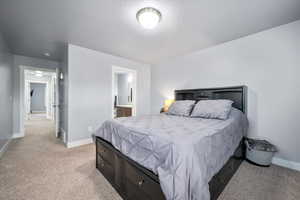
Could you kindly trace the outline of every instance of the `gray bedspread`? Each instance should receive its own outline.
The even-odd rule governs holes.
[[[151,115],[137,117],[121,118],[107,121],[96,131],[96,135],[106,140],[128,157],[157,174],[159,178],[161,187],[167,200],[209,200],[210,198],[208,183],[214,174],[218,172],[233,154],[243,136],[246,132],[248,125],[247,119],[243,113],[233,108],[228,120],[220,120],[174,116],[165,114]]]

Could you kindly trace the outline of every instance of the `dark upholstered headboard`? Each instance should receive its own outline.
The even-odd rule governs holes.
[[[234,86],[232,87],[213,88],[193,89],[175,90],[175,100],[193,100],[200,101],[198,100],[217,99],[228,99],[233,101],[233,107],[234,107],[240,110],[245,113],[246,113],[247,86]]]

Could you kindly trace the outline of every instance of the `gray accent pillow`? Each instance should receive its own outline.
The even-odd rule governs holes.
[[[174,101],[176,102],[172,103],[167,112],[167,114],[173,115],[184,116],[189,116],[195,104],[195,101],[193,100],[181,100],[177,101]]]
[[[232,107],[233,101],[229,100],[200,100],[195,106],[191,114],[191,117],[198,117],[214,119],[220,119],[224,120],[228,118],[230,112]]]

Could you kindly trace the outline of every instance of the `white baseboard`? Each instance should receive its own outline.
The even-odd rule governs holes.
[[[0,158],[1,158],[3,154],[4,154],[8,147],[11,141],[11,139],[8,139],[8,140],[0,150]]]
[[[292,161],[285,160],[280,158],[274,157],[272,161],[273,164],[287,168],[295,170],[300,171],[300,163]]]
[[[63,143],[67,145],[67,135],[64,129],[60,127],[59,133],[60,131],[61,135],[61,139],[63,142]]]
[[[67,142],[66,146],[68,147],[66,148],[70,148],[77,147],[83,145],[89,144],[93,143],[93,139],[91,138],[87,138],[89,139],[84,139],[71,142]]]
[[[13,133],[12,137],[13,139],[17,138],[21,138],[24,137],[24,133]]]

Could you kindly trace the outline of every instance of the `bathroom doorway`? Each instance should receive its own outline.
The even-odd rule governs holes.
[[[121,67],[113,66],[112,69],[112,118],[125,117],[135,116],[136,114],[136,85],[137,75],[136,70]]]

